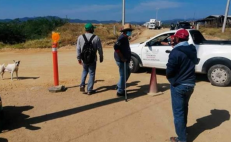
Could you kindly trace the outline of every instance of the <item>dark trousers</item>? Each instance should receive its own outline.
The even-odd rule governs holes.
[[[172,103],[172,107],[174,118],[175,130],[178,136],[179,141],[185,142],[187,141],[186,128],[187,123],[188,109],[188,103],[191,96],[194,90],[194,87],[190,86],[183,85],[179,85],[175,87],[171,85],[171,93]]]

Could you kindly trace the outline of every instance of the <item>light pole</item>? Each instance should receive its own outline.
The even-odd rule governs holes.
[[[122,8],[122,25],[126,24],[125,23],[125,0],[122,0],[123,5]]]
[[[228,11],[229,11],[230,0],[227,0],[227,4],[226,9],[224,21],[222,31],[222,33],[224,33],[227,20]]]

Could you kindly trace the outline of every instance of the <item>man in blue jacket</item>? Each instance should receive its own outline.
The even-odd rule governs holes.
[[[179,137],[171,137],[170,140],[172,142],[186,142],[187,140],[186,129],[187,122],[188,108],[188,103],[191,96],[194,90],[196,76],[195,75],[195,64],[197,64],[197,53],[196,49],[194,45],[189,45],[188,40],[189,35],[188,31],[184,29],[180,29],[175,33],[174,37],[174,41],[175,45],[169,56],[169,59],[167,65],[166,75],[171,85],[171,90],[172,106],[174,118],[175,129],[178,136]]]
[[[124,68],[124,64],[126,64],[126,70],[125,68],[126,74],[126,79],[127,81],[129,77],[131,72],[130,71],[129,67],[129,63],[131,59],[131,51],[129,41],[129,36],[133,35],[132,34],[132,30],[133,30],[130,24],[125,24],[120,32],[122,33],[115,44],[114,47],[115,53],[114,51],[114,56],[117,66],[118,64],[119,70],[120,78],[116,88],[117,90],[117,96],[125,96],[125,77]]]

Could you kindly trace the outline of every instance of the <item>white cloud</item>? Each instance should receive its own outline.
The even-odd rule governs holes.
[[[163,1],[165,0],[161,1],[159,0],[157,1],[155,3],[155,1],[143,3],[141,3],[141,6],[150,7],[148,8],[153,8],[153,7],[161,9],[174,8],[180,7],[182,4],[182,3],[177,2]]]
[[[184,4],[182,3],[169,1],[167,0],[155,0],[157,1],[152,1],[144,2],[139,4],[133,8],[127,11],[130,13],[134,13],[139,12],[148,11],[153,10],[151,11],[158,9],[167,9],[180,7]]]
[[[66,10],[62,10],[62,13],[69,14],[79,13],[84,12],[88,13],[93,12],[99,12],[111,10],[120,8],[122,6],[120,5],[90,5],[86,6],[87,5],[83,6],[78,6],[75,8]]]

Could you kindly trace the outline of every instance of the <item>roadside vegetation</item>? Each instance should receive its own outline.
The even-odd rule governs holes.
[[[53,30],[54,30],[58,27],[63,25],[68,22],[65,21],[65,20],[57,18],[37,18],[37,19],[25,21],[23,22],[17,19],[10,22],[1,22],[0,25],[0,48],[26,48],[32,45],[36,46],[41,45],[41,47],[45,47],[50,41],[46,39],[47,35]]]
[[[202,34],[206,36],[208,35],[209,36],[215,37],[219,39],[226,40],[231,40],[231,28],[226,28],[224,33],[222,33],[222,28],[213,28],[209,27],[211,28],[204,27],[200,27],[200,29],[199,29]]]
[[[200,26],[199,29],[200,32],[204,35],[206,39],[213,40],[231,40],[231,29],[230,25],[228,28],[227,26],[224,33],[222,33],[222,27],[216,28],[218,27],[213,26],[215,27],[210,26],[204,27],[206,26]],[[165,28],[170,29],[170,24],[163,24],[162,27]]]
[[[30,20],[23,22],[16,20],[10,22],[4,23],[0,23],[0,48],[14,48],[18,49],[33,48],[51,48],[51,42],[52,44],[51,35],[52,31],[60,33],[59,47],[70,45],[75,45],[76,43],[77,37],[85,32],[84,28],[84,24],[69,23],[64,20],[55,18],[57,19],[38,18],[40,19]],[[101,40],[104,45],[110,45],[114,43],[120,34],[121,24],[117,23],[113,24],[93,24],[97,27],[95,30],[95,34],[99,36]],[[134,30],[135,29],[133,33],[132,38],[133,39],[141,33],[142,29],[140,26],[134,26]],[[116,30],[114,31],[114,25]]]

